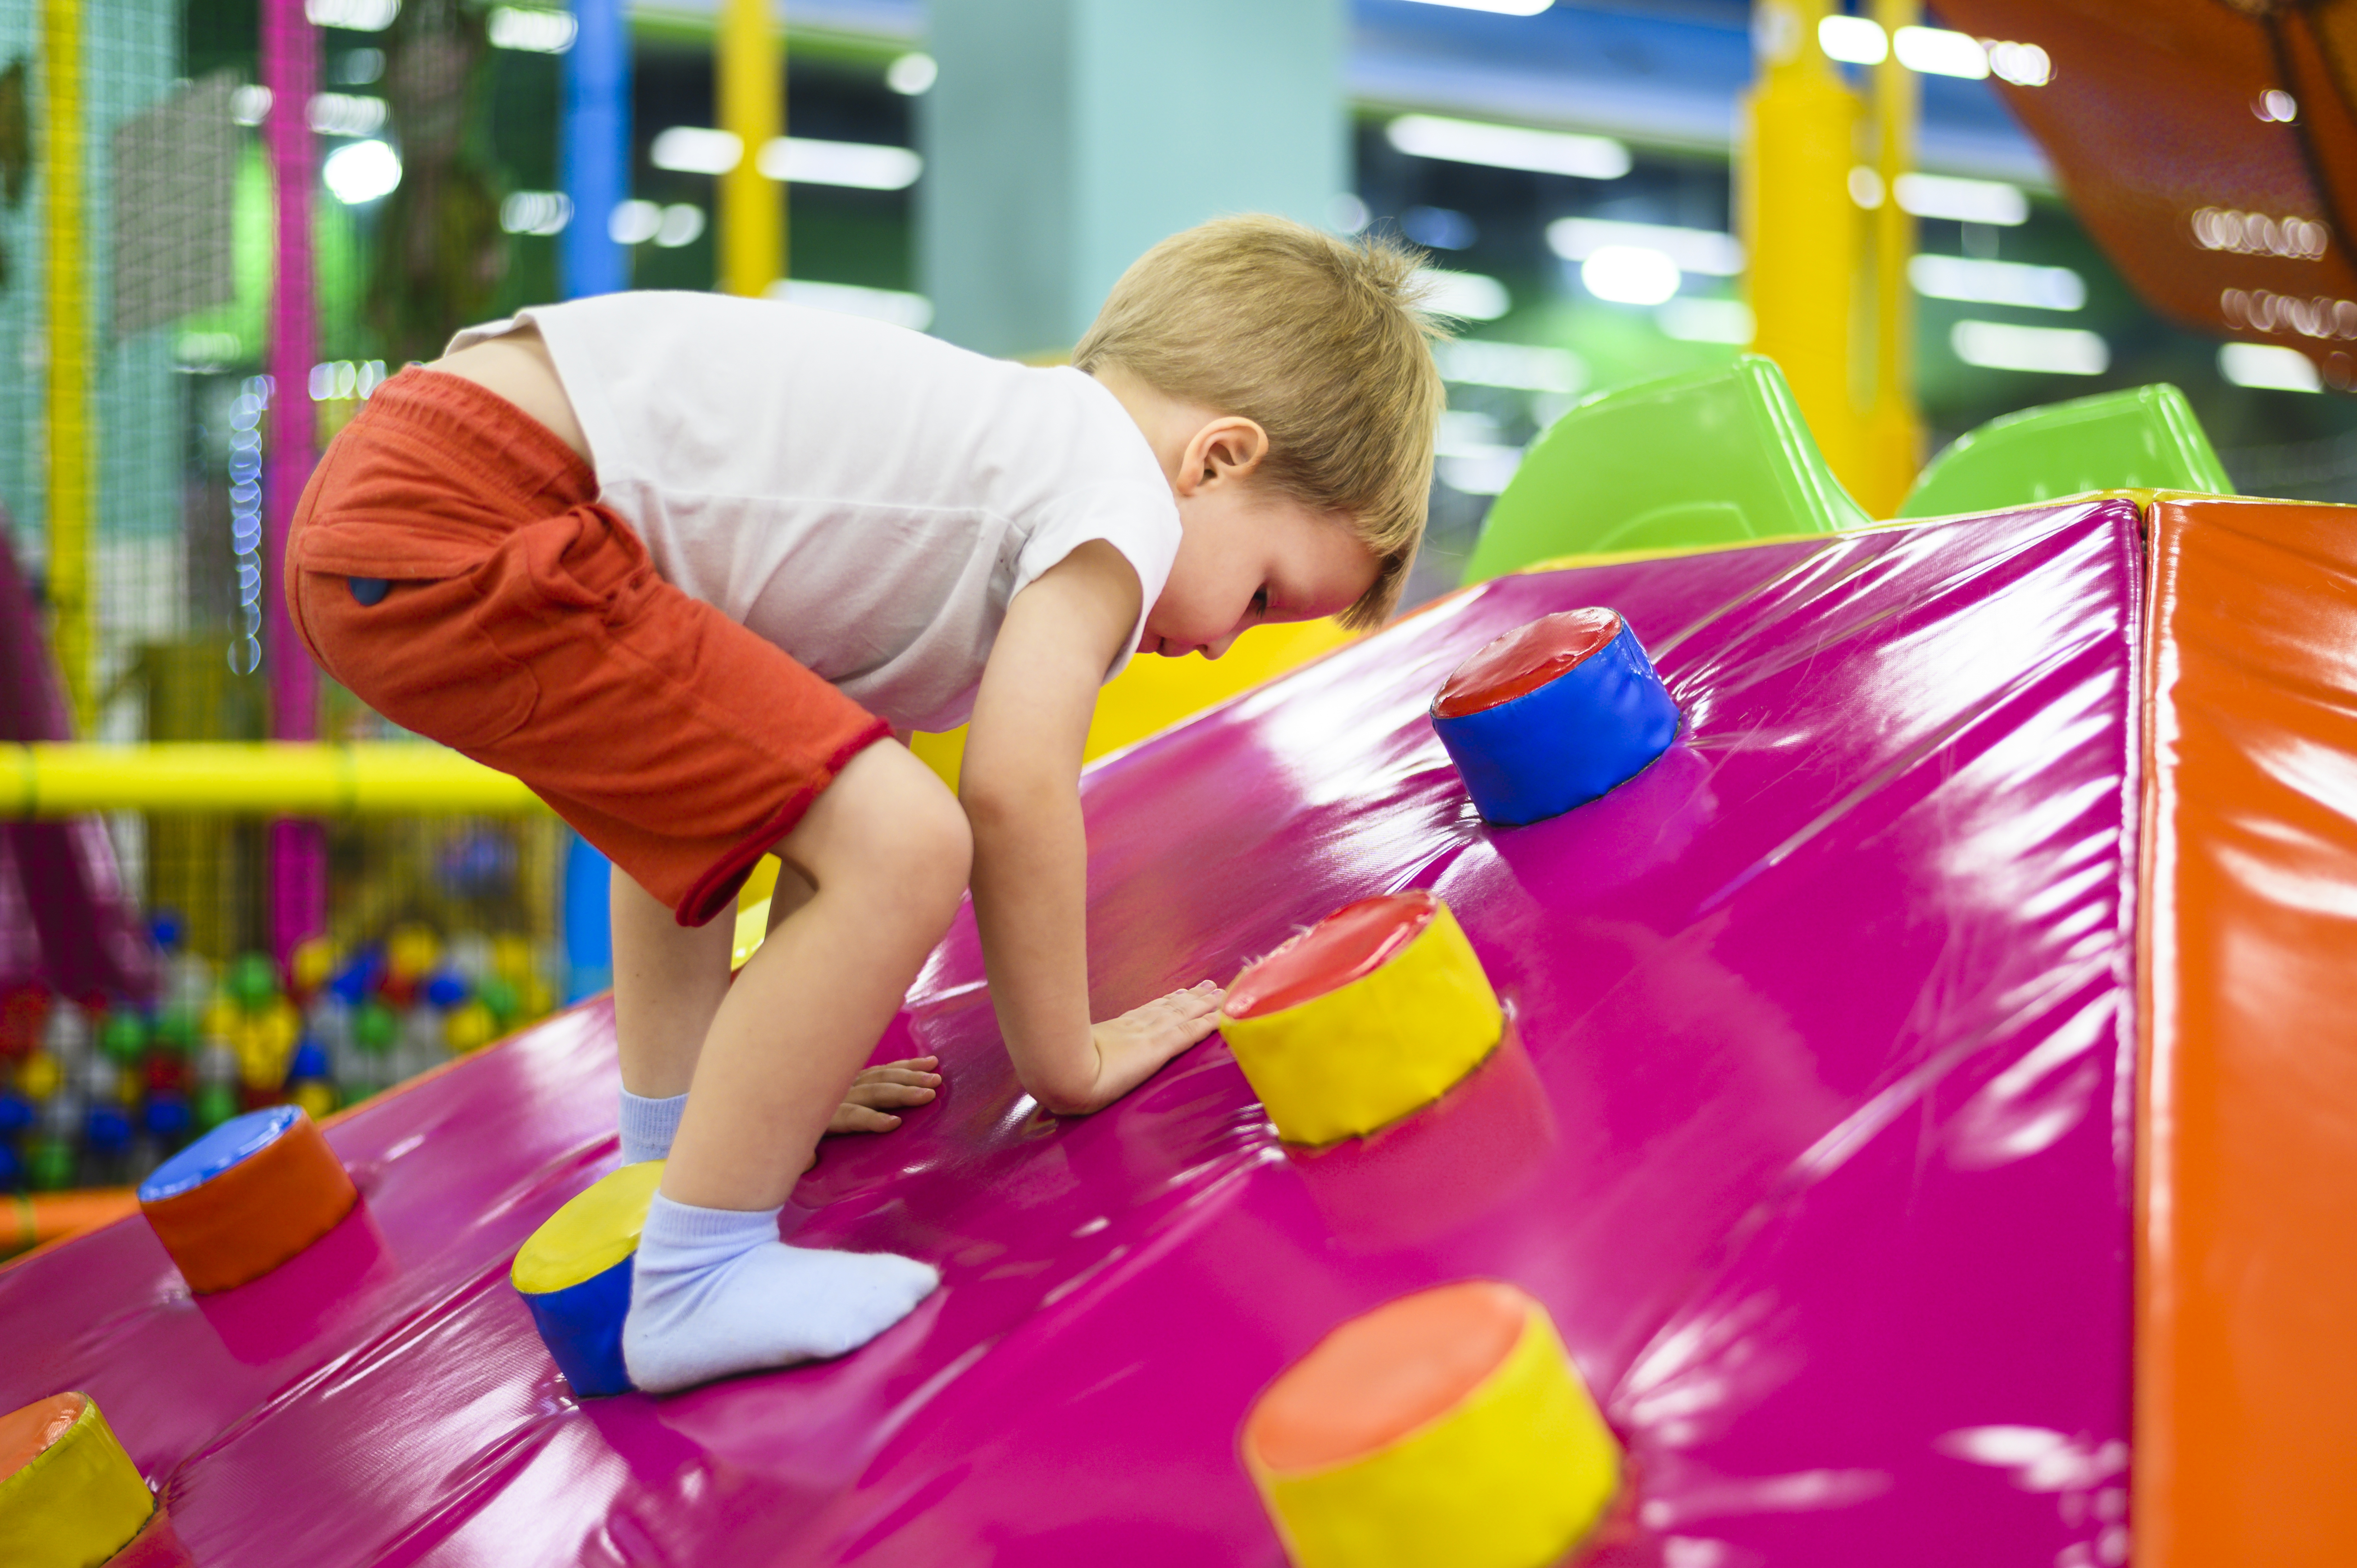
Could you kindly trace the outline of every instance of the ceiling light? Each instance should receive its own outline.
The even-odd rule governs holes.
[[[913,184],[922,171],[922,157],[912,149],[895,145],[780,137],[763,145],[757,164],[764,177],[785,183],[887,190],[903,189]]]
[[[656,134],[650,147],[650,160],[659,170],[721,176],[735,168],[742,157],[742,140],[732,132],[706,127],[673,126]]]
[[[1731,234],[1715,231],[1611,220],[1568,218],[1550,222],[1546,231],[1547,242],[1557,255],[1570,261],[1584,261],[1606,246],[1635,246],[1657,251],[1672,259],[1682,271],[1714,276],[1732,276],[1744,271],[1746,254],[1740,242]]]
[[[2110,358],[2107,342],[2096,333],[2079,329],[2035,328],[1978,320],[1957,321],[1951,332],[1951,346],[1957,358],[1966,363],[1986,368],[2043,373],[2097,375],[2109,369]]]
[[[560,56],[570,49],[577,34],[576,17],[563,10],[500,6],[491,9],[488,21],[488,41],[493,48]]]
[[[1971,80],[1985,80],[1990,72],[1988,52],[1983,44],[1972,36],[1945,29],[1911,26],[1900,28],[1892,40],[1900,63],[1920,73],[1943,75]]]
[[[2247,343],[2229,343],[2222,346],[2218,357],[2220,373],[2230,382],[2243,387],[2318,393],[2324,389],[2315,362],[2299,350],[2289,347]]]
[[[1477,274],[1426,267],[1417,272],[1417,280],[1426,286],[1421,306],[1430,313],[1470,320],[1494,320],[1505,315],[1511,307],[1511,296],[1497,278]]]
[[[1610,138],[1421,114],[1406,114],[1391,121],[1385,133],[1392,145],[1402,153],[1433,159],[1598,179],[1617,179],[1630,171],[1631,158],[1625,145]]]
[[[1819,22],[1818,39],[1821,50],[1834,60],[1861,65],[1878,65],[1889,56],[1888,38],[1882,27],[1870,18],[1835,14],[1823,17]]]
[[[399,156],[388,144],[374,139],[351,143],[328,155],[322,166],[322,176],[330,191],[346,206],[358,206],[383,198],[398,187],[403,173]]]
[[[1683,278],[1678,264],[1663,252],[1641,246],[1608,245],[1594,251],[1580,266],[1581,284],[1596,297],[1614,303],[1636,306],[1655,306],[1674,295]]]
[[[1662,306],[1655,318],[1665,335],[1678,340],[1740,345],[1749,343],[1754,336],[1755,323],[1752,311],[1745,302],[1731,299],[1673,298]]]
[[[1909,172],[1898,177],[1898,194],[1900,207],[1915,216],[2011,227],[2025,223],[2029,215],[2028,197],[2019,187],[2002,182]]]
[[[662,209],[655,202],[640,199],[630,199],[618,204],[609,215],[608,236],[617,244],[636,245],[652,239],[660,231],[662,223]]]
[[[1918,294],[1935,298],[2061,311],[2083,309],[2088,296],[2083,278],[2070,268],[1920,253],[1909,260],[1909,278]]]
[[[673,249],[683,247],[700,237],[705,231],[706,220],[703,208],[688,203],[676,203],[662,208],[658,228],[652,237],[652,242],[660,248]]]
[[[932,56],[920,52],[909,52],[895,58],[887,68],[884,80],[887,86],[893,92],[906,96],[920,95],[928,91],[938,80],[938,64]]]
[[[1570,349],[1475,339],[1459,339],[1435,344],[1436,360],[1445,382],[1567,394],[1578,392],[1588,383],[1588,369],[1581,358]]]

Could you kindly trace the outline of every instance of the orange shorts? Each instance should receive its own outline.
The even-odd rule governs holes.
[[[888,726],[773,645],[659,578],[638,535],[597,497],[595,474],[561,439],[502,398],[464,379],[413,367],[384,383],[330,446],[306,489],[291,527],[285,576],[293,625],[321,668],[392,721],[518,778],[686,925],[701,925],[727,908],[759,856],[788,832],[855,754],[889,733]]]

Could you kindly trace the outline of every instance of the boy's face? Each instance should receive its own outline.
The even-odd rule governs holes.
[[[1257,483],[1233,482],[1201,486],[1178,496],[1183,536],[1168,581],[1148,614],[1137,652],[1178,657],[1196,652],[1217,660],[1243,631],[1261,623],[1311,620],[1341,613],[1372,587],[1380,569],[1379,558],[1351,532],[1344,521]]]

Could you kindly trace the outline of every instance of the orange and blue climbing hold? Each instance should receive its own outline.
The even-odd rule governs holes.
[[[153,1493],[88,1394],[76,1391],[59,1394],[0,1415],[0,1568],[82,1568],[105,1563],[138,1537],[157,1509]]]
[[[565,1204],[527,1240],[513,1262],[511,1276],[555,1364],[577,1397],[601,1397],[632,1390],[621,1349],[622,1326],[630,1305],[635,1255],[645,1219],[664,1168],[663,1161],[649,1161],[623,1165]]]
[[[1676,739],[1680,712],[1627,622],[1613,609],[1591,607],[1551,614],[1498,638],[1458,667],[1431,704],[1430,720],[1483,819],[1502,825],[1523,825],[1559,814],[1608,793],[1651,765]]]
[[[141,1208],[193,1294],[205,1294],[233,1289],[274,1270],[327,1235],[358,1203],[358,1190],[318,1127],[301,1109],[282,1104],[233,1118],[194,1142],[158,1166],[136,1190]]]
[[[1243,1459],[1296,1568],[1553,1568],[1595,1532],[1621,1487],[1622,1455],[1541,1304],[1510,1284],[1472,1280],[1399,1298],[1337,1327],[1264,1391],[1247,1414],[1239,1438]]]
[[[1363,899],[1338,911],[1244,971],[1227,991],[1219,1028],[1284,1142],[1320,1146],[1375,1131],[1437,1099],[1493,1051],[1504,1035],[1504,1014],[1466,934],[1444,902],[1427,891],[1413,890]]]

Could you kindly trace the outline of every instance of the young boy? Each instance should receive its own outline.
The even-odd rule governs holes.
[[[1096,688],[1137,652],[1217,657],[1251,625],[1333,616],[1370,627],[1394,607],[1423,528],[1441,390],[1415,295],[1415,255],[1388,242],[1349,243],[1272,217],[1211,222],[1157,245],[1123,276],[1068,369],[1028,369],[877,324],[726,295],[645,293],[582,299],[460,333],[443,360],[388,381],[327,451],[294,520],[286,572],[294,624],[322,667],[391,719],[522,779],[609,859],[625,1160],[669,1158],[640,1244],[623,1351],[634,1381],[651,1392],[852,1349],[909,1313],[939,1282],[925,1262],[783,1245],[778,1213],[824,1132],[897,1125],[884,1109],[931,1099],[931,1058],[859,1072],[970,882],[999,1026],[1024,1089],[1060,1114],[1101,1109],[1211,1031],[1222,993],[1208,981],[1102,1023],[1090,1018],[1084,929],[1085,843],[1077,781]],[[745,875],[770,850],[784,863],[769,939],[731,983],[731,908]],[[957,797],[889,735],[949,727],[972,717]]]

